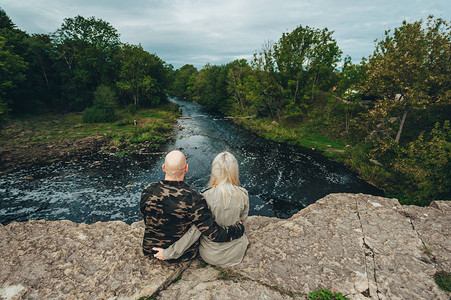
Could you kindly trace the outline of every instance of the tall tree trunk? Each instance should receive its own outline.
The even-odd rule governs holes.
[[[317,74],[315,74],[315,76],[313,80],[311,92],[311,102],[313,102],[314,90],[314,88],[316,84],[317,78]]]
[[[46,83],[47,89],[48,90],[50,90],[49,84],[46,72],[44,66],[41,66],[42,73],[44,77]]]
[[[299,78],[297,78],[296,81],[296,88],[294,96],[294,103],[296,103],[298,90],[299,90]]]
[[[134,95],[133,93],[134,105],[137,106],[137,94],[135,93]]]
[[[348,109],[349,103],[346,104],[345,121],[345,132],[348,133],[349,129],[348,114]]]
[[[395,137],[395,142],[398,143],[399,143],[400,138],[403,128],[408,112],[408,109],[406,109],[403,114],[401,121],[396,138]]]

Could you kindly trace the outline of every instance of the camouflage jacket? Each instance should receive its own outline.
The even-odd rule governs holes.
[[[143,253],[152,257],[155,251],[151,250],[154,247],[167,248],[184,235],[193,224],[209,239],[216,242],[226,242],[242,236],[244,232],[244,226],[240,224],[229,226],[220,226],[214,220],[211,212],[208,207],[207,203],[203,197],[186,183],[182,181],[168,181],[165,180],[149,184],[142,192],[140,204],[140,211],[145,223],[145,230],[143,242]],[[169,261],[186,261],[192,259],[196,256],[198,251],[199,241],[197,241],[178,259]]]

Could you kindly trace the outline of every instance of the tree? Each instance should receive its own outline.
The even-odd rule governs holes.
[[[94,17],[86,18],[79,16],[72,18],[66,18],[61,26],[52,36],[53,41],[56,46],[56,51],[58,55],[59,65],[58,67],[61,71],[61,82],[63,93],[63,98],[68,99],[72,110],[82,110],[91,104],[92,94],[96,87],[102,84],[111,85],[116,80],[117,72],[117,68],[114,58],[120,44],[119,35],[116,29],[107,22]]]
[[[158,58],[144,50],[141,46],[127,44],[123,44],[119,52],[117,57],[121,65],[119,79],[116,83],[117,87],[122,91],[131,95],[134,105],[137,107],[142,99],[149,99],[151,104],[156,104],[160,101],[159,97],[161,90],[159,82],[152,75],[152,69],[155,69],[156,65],[160,65],[163,69],[163,62]]]
[[[422,20],[411,23],[403,22],[401,27],[395,28],[393,35],[389,29],[385,33],[385,38],[377,42],[375,51],[364,65],[366,70],[367,80],[363,87],[364,91],[378,95],[381,102],[391,102],[386,104],[381,104],[380,107],[385,107],[390,110],[382,113],[389,116],[399,111],[401,114],[398,129],[394,142],[399,143],[408,113],[413,109],[425,109],[431,105],[449,105],[451,101],[451,36],[450,25],[442,19],[434,19],[430,16],[424,27]]]
[[[267,116],[280,119],[282,116],[282,111],[285,106],[283,96],[284,88],[277,79],[276,64],[274,57],[274,44],[271,42],[266,42],[260,51],[254,54],[254,57],[251,64],[253,69],[253,74],[246,79],[246,88],[252,92],[247,95],[253,103],[257,115],[266,117]]]
[[[310,94],[310,100],[312,101],[316,89],[320,87],[326,87],[330,84],[329,79],[333,74],[341,55],[341,51],[332,37],[333,32],[325,28],[321,30],[313,28],[300,26],[290,33],[284,33],[278,42],[274,46],[274,57],[281,79],[281,83],[287,90],[290,99],[289,110],[291,111],[299,109],[299,104],[302,103],[305,95]]]
[[[236,60],[229,64],[230,69],[227,75],[227,88],[230,95],[234,103],[235,111],[245,115],[250,105],[249,100],[247,87],[246,80],[252,72],[251,68],[245,59]]]
[[[0,29],[6,29],[11,30],[15,28],[16,27],[15,25],[10,18],[3,9],[0,8]]]
[[[365,71],[361,64],[353,64],[350,56],[346,56],[344,60],[342,69],[339,75],[339,81],[337,87],[337,93],[343,96],[347,100],[352,100],[352,95],[361,93],[360,88],[365,81]]]
[[[115,50],[120,45],[119,35],[114,27],[107,22],[101,19],[96,19],[95,17],[85,18],[79,15],[73,18],[66,18],[60,28],[54,33],[54,39],[57,44],[63,44],[68,41],[81,41],[93,45],[103,52],[110,52]]]
[[[94,92],[94,97],[93,106],[86,109],[83,116],[84,121],[88,123],[94,123],[111,122],[116,119],[115,110],[117,104],[117,100],[116,95],[113,90],[109,87],[104,85],[100,85]]]
[[[228,99],[227,94],[226,80],[228,69],[225,65],[220,66],[207,64],[199,73],[196,78],[194,85],[194,95],[193,99],[204,105],[207,109],[225,114],[229,111],[229,103],[225,100]]]
[[[193,65],[186,64],[179,69],[175,71],[174,79],[172,87],[172,91],[175,96],[188,100],[192,100],[193,95],[194,91],[194,85],[198,71]]]
[[[12,90],[19,84],[25,80],[25,73],[27,69],[27,64],[22,57],[14,53],[12,46],[8,46],[6,38],[0,35],[0,120],[5,118],[6,114],[8,111],[8,102],[10,102],[9,95],[8,93]]]

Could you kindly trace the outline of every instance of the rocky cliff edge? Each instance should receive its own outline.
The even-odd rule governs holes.
[[[351,299],[450,299],[451,294],[438,288],[432,276],[440,270],[451,271],[451,202],[441,201],[433,202],[430,207],[401,206],[397,200],[361,194],[330,194],[286,220],[256,216],[250,217],[246,229],[250,244],[243,262],[235,267],[216,268],[196,260],[190,263],[170,264],[149,259],[142,255],[141,244],[144,229],[142,221],[129,225],[119,221],[80,224],[69,221],[31,221],[0,226],[0,299],[134,299],[151,296],[156,299],[305,299],[309,293],[321,288],[339,292]]]

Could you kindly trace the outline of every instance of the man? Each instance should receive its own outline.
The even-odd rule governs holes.
[[[201,233],[211,240],[217,242],[226,242],[242,236],[244,232],[244,226],[239,223],[228,227],[220,226],[215,222],[204,198],[183,181],[185,174],[188,170],[188,166],[186,162],[186,158],[182,152],[178,151],[171,151],[166,157],[163,166],[163,172],[165,172],[165,180],[149,184],[143,191],[140,203],[140,211],[145,223],[145,230],[143,242],[143,254],[150,256],[156,256],[158,252],[154,247],[166,248],[179,239],[195,224]],[[187,261],[192,259],[196,256],[198,251],[199,241],[196,241],[179,259],[170,261]]]

